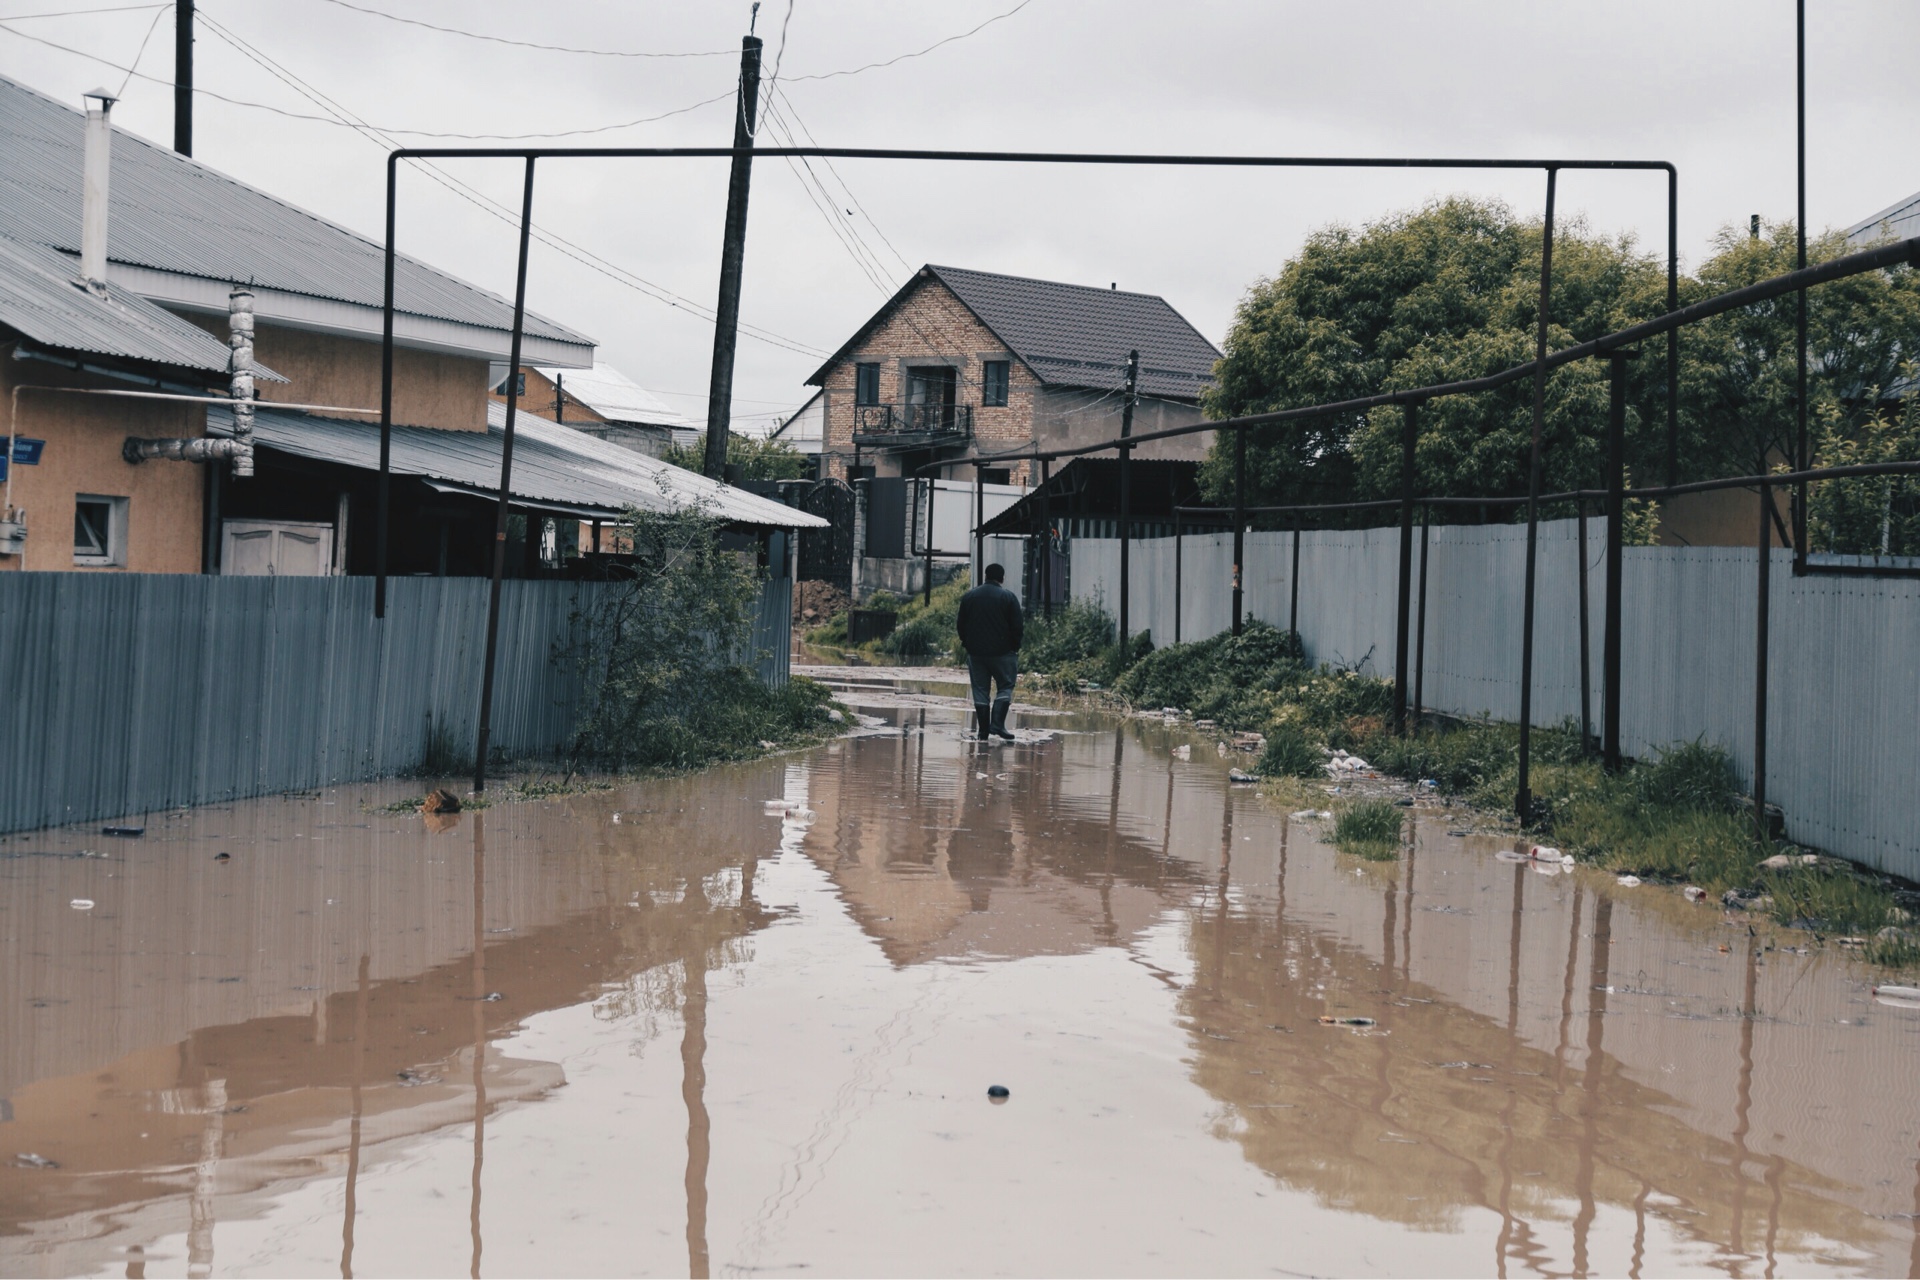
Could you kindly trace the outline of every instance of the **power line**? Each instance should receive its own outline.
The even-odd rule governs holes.
[[[1023,0],[1013,8],[986,20],[968,31],[944,38],[918,51],[901,54],[889,59],[843,70],[790,77],[788,82],[812,81],[851,76],[870,70],[892,66],[900,62],[924,56],[947,44],[966,39],[989,26],[1013,16],[1029,5],[1033,0]]]
[[[913,263],[900,253],[862,204],[829,158],[822,157],[822,163],[838,184],[850,203],[866,220],[895,259],[910,273],[914,268]],[[809,145],[818,146],[818,142],[798,114],[790,96],[774,87],[783,105],[782,116],[803,135]]]
[[[123,98],[150,41],[153,33],[164,14],[166,6],[160,6],[156,12],[121,85],[118,96]]]
[[[142,4],[24,14],[5,15],[3,21],[17,21],[135,11],[144,11],[150,9],[166,9],[171,7],[171,3],[150,3]]]
[[[672,52],[612,50],[551,45],[499,36],[436,24],[341,0],[323,0],[346,9],[394,22],[479,41],[543,51],[589,56],[634,59],[665,59],[728,56],[733,50]]]
[[[202,7],[196,14],[209,30],[301,94],[383,149],[395,149],[395,141],[310,85],[211,18]],[[536,226],[532,234],[548,247],[594,271],[676,309],[687,310],[708,323],[715,322],[711,310]],[[485,212],[514,226],[518,215],[437,166],[423,161],[414,162],[423,174]],[[770,331],[742,323],[740,331],[756,340],[817,359],[826,353]]]

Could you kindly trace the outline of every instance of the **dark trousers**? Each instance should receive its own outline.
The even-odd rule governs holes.
[[[991,700],[990,727],[996,732],[1004,729],[1017,675],[1017,654],[985,658],[968,655],[968,666],[973,703],[983,715],[988,713]]]

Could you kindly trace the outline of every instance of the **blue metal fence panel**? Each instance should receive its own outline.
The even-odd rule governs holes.
[[[371,578],[16,573],[0,575],[0,831],[16,831],[366,779],[419,769],[436,743],[457,757],[468,753],[475,738],[488,583],[476,578],[391,579],[387,619],[373,619]],[[560,656],[578,627],[578,616],[606,584],[512,580],[503,585],[492,741],[506,756],[551,756],[565,746],[583,697],[579,669]],[[787,680],[791,583],[779,578],[765,584],[754,622],[755,666],[770,684]]]
[[[1899,875],[1920,876],[1920,629],[1920,582],[1904,579],[1793,577],[1790,552],[1775,551],[1771,574],[1769,797],[1786,811],[1788,836]],[[1633,755],[1700,738],[1726,748],[1745,779],[1752,768],[1756,560],[1745,548],[1632,547],[1623,558],[1622,746]],[[1519,525],[1437,526],[1430,532],[1424,704],[1439,711],[1517,719],[1526,530]],[[1299,627],[1309,657],[1393,676],[1398,530],[1307,531],[1301,537]],[[1533,703],[1535,724],[1556,724],[1580,713],[1578,525],[1569,519],[1540,525]],[[1182,548],[1181,639],[1191,642],[1230,626],[1231,535],[1188,535]],[[1245,609],[1260,619],[1286,626],[1292,586],[1292,534],[1259,531],[1246,536]],[[1173,539],[1136,540],[1132,554],[1130,617],[1163,644],[1173,636]],[[1117,541],[1081,538],[1073,542],[1072,594],[1117,608]],[[1600,706],[1605,548],[1603,521],[1588,523],[1589,698],[1597,721]]]

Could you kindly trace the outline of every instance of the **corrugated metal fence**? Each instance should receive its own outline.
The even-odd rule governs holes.
[[[1915,580],[1793,576],[1790,553],[1776,550],[1771,579],[1769,797],[1786,810],[1788,836],[1906,877],[1920,874],[1920,587]],[[1754,552],[1738,548],[1633,547],[1623,559],[1622,748],[1632,755],[1700,737],[1727,748],[1745,777],[1751,769],[1756,567]],[[1518,714],[1525,529],[1520,526],[1436,526],[1431,533],[1424,675],[1424,703],[1434,709],[1513,720]],[[1300,541],[1299,631],[1311,658],[1393,675],[1398,530],[1304,532]],[[1569,519],[1540,526],[1534,704],[1537,725],[1580,714],[1577,524]],[[1203,639],[1230,626],[1231,534],[1183,538],[1180,639]],[[1163,645],[1174,637],[1175,540],[1136,541],[1131,560],[1131,619]],[[1286,627],[1292,586],[1292,533],[1260,532],[1246,536],[1246,609],[1258,618]],[[1081,538],[1073,544],[1073,594],[1118,605],[1118,542]],[[1598,730],[1605,541],[1602,520],[1588,524],[1591,699]]]
[[[359,780],[417,770],[431,755],[465,757],[474,742],[488,583],[471,577],[391,579],[387,619],[372,618],[372,578],[17,573],[0,576],[0,831],[14,831]],[[555,657],[573,633],[575,615],[604,584],[509,580],[503,588],[492,741],[507,756],[549,755],[561,749],[573,727],[582,688],[576,667]],[[752,638],[763,680],[785,683],[791,584],[778,578],[765,585]]]

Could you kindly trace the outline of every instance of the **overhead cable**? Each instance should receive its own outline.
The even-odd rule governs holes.
[[[494,35],[441,25],[342,0],[324,0],[343,8],[394,22],[479,41],[543,51],[589,56],[632,59],[666,59],[728,56],[738,51],[726,50],[675,52],[617,50],[552,45]]]

